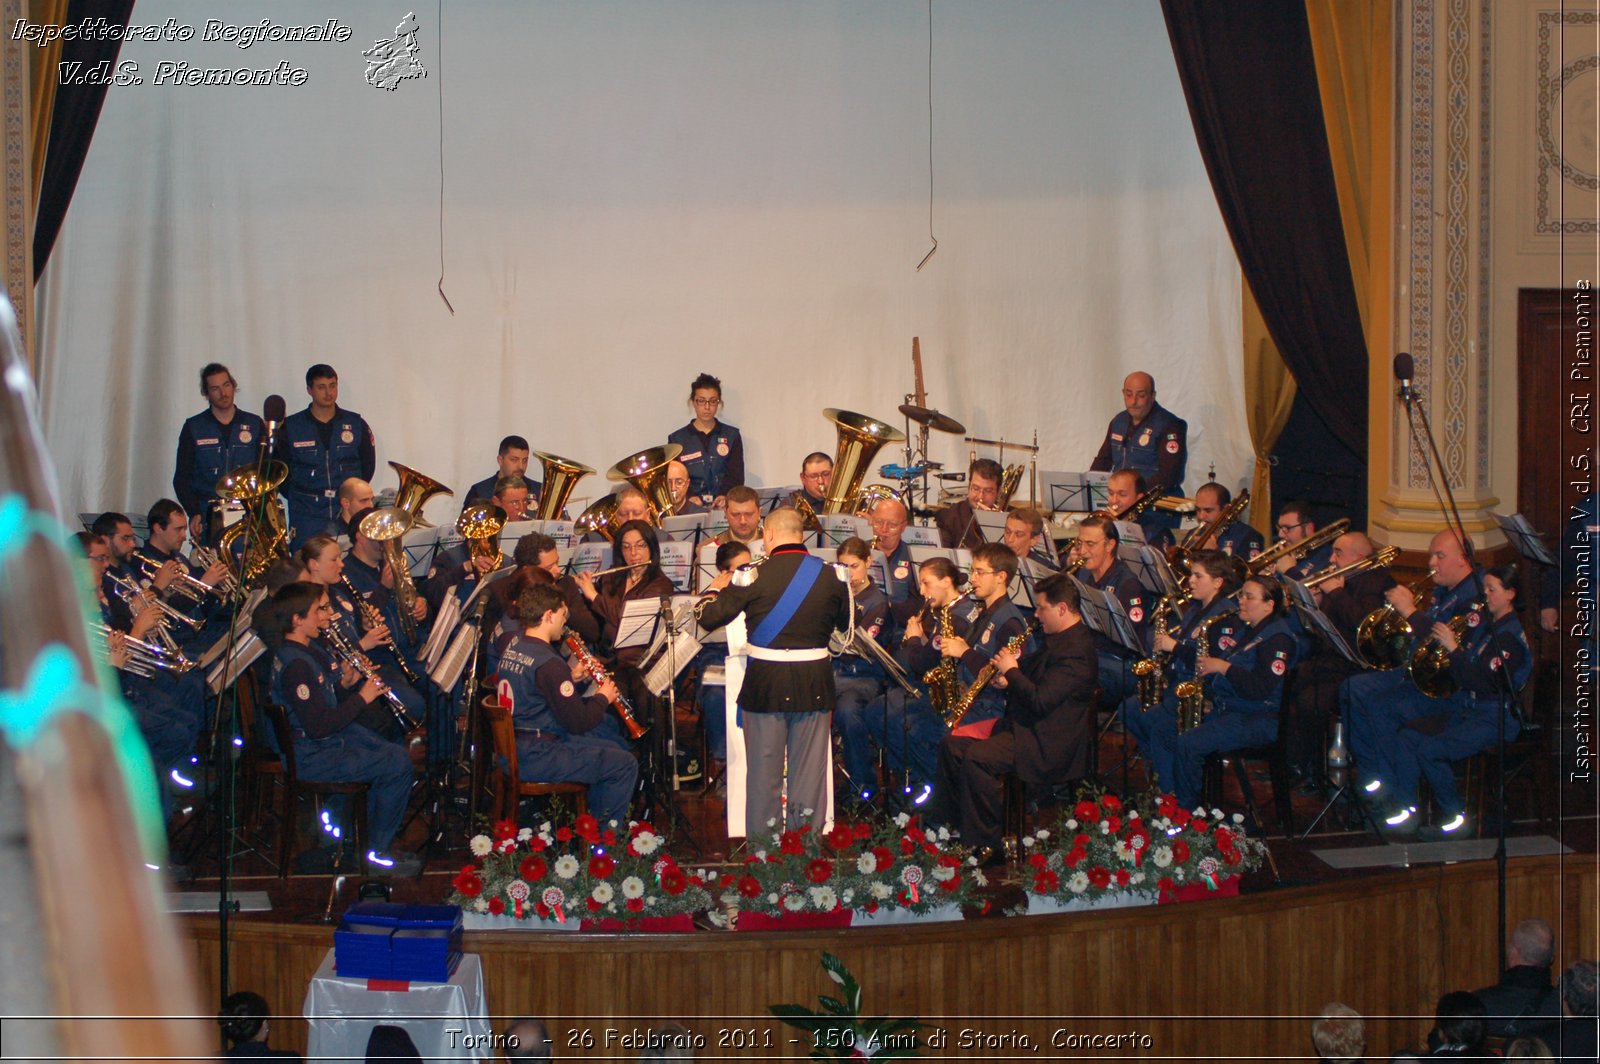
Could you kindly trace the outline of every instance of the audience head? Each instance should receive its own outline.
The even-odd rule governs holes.
[[[1481,1045],[1486,1029],[1486,1009],[1481,999],[1471,992],[1457,991],[1445,994],[1440,1000],[1436,1008],[1435,1034],[1442,1045],[1459,1046],[1474,1050]]]
[[[1554,931],[1544,919],[1533,917],[1520,921],[1513,930],[1508,941],[1508,960],[1511,966],[1550,967],[1554,957]]]
[[[676,1023],[666,1023],[651,1029],[646,1036],[646,1045],[641,1051],[639,1060],[643,1062],[661,1062],[679,1060],[694,1060],[694,1049],[699,1040],[687,1027]]]
[[[270,1009],[266,1001],[260,994],[250,991],[239,991],[229,995],[224,999],[218,1019],[225,1037],[235,1046],[254,1041],[266,1042],[268,1035]]]
[[[1514,1039],[1506,1045],[1504,1052],[1504,1060],[1556,1061],[1550,1046],[1540,1037],[1523,1036]]]
[[[1564,1012],[1573,1017],[1594,1017],[1600,1013],[1600,968],[1595,961],[1584,959],[1576,962],[1563,972],[1559,982]]]
[[[1362,1060],[1365,1054],[1366,1042],[1364,1019],[1355,1009],[1341,1003],[1330,1003],[1323,1008],[1318,1019],[1312,1024],[1312,1040],[1320,1058],[1340,1064]]]
[[[552,1043],[546,1026],[541,1020],[530,1017],[522,1017],[511,1022],[504,1031],[505,1057],[510,1060],[547,1061],[552,1059]]]

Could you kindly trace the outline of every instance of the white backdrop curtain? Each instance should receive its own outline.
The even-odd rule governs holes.
[[[377,431],[381,489],[394,483],[382,460],[399,459],[459,488],[492,472],[495,443],[508,432],[601,469],[686,422],[688,382],[703,369],[724,378],[727,421],[743,429],[752,484],[794,483],[804,452],[835,449],[827,405],[892,419],[910,384],[910,337],[921,335],[930,403],[962,420],[974,435],[1041,442],[1041,469],[1085,468],[1131,370],[1154,372],[1161,400],[1191,423],[1190,489],[1212,464],[1232,486],[1245,482],[1251,454],[1243,407],[1239,273],[1198,154],[1156,2],[939,0],[933,4],[934,222],[940,250],[920,274],[913,267],[928,249],[927,6],[920,0],[604,0],[464,2],[417,12],[424,77],[385,91],[364,83],[362,50],[390,34],[407,9],[392,2],[211,4],[140,0],[133,21],[196,26],[195,40],[124,45],[144,84],[113,87],[40,296],[43,415],[68,510],[143,509],[169,487],[180,421],[201,408],[197,370],[211,359],[231,365],[247,409],[275,390],[301,408],[305,367],[327,361],[340,372],[342,405],[365,415]],[[268,69],[283,61],[308,71],[303,86],[155,85],[160,62]],[[346,43],[204,43],[205,22],[317,24],[332,16],[353,32]],[[936,436],[932,457],[965,469],[967,444]],[[441,135],[445,284],[455,315],[439,300]]]

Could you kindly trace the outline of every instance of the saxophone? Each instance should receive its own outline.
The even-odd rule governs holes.
[[[924,674],[923,679],[932,708],[946,721],[951,720],[961,693],[961,687],[958,675],[959,665],[956,659],[942,656],[938,663]],[[945,606],[936,608],[937,638],[940,642],[954,637],[953,618],[953,608],[971,592],[963,592]]]
[[[998,671],[997,665],[992,658],[978,673],[971,684],[957,696],[951,708],[951,715],[947,715],[945,719],[949,727],[953,730],[959,726],[981,692],[991,683]],[[1019,654],[1037,625],[1037,621],[1029,623],[1023,630],[1005,643],[1002,649],[1015,654]]]
[[[1180,735],[1187,731],[1197,727],[1205,720],[1206,704],[1204,693],[1204,678],[1198,674],[1198,660],[1209,656],[1209,632],[1211,625],[1238,613],[1237,607],[1231,607],[1202,622],[1196,644],[1197,673],[1194,678],[1180,682],[1174,689],[1178,702],[1177,731]]]
[[[1137,679],[1139,701],[1142,712],[1147,712],[1162,699],[1165,693],[1167,679],[1166,670],[1171,654],[1157,650],[1149,658],[1141,659],[1132,666],[1132,670]],[[1185,593],[1178,596],[1161,596],[1154,608],[1154,641],[1169,637],[1169,615],[1175,617],[1190,595]]]

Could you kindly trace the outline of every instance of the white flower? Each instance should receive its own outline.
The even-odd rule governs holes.
[[[858,873],[865,875],[873,873],[876,869],[876,857],[870,852],[863,852],[858,856],[856,864]]]
[[[887,884],[875,881],[869,885],[869,892],[875,900],[882,901],[889,899],[892,895],[893,891]]]
[[[1065,823],[1066,829],[1075,831],[1079,826],[1079,822],[1074,818],[1069,818]]]
[[[938,835],[931,829],[926,829],[924,834],[925,836],[925,841],[932,843],[937,841]]]
[[[476,834],[470,841],[470,850],[475,857],[486,857],[493,849],[493,842],[486,834]]]
[[[540,823],[539,830],[540,835],[546,835],[550,833],[552,829],[552,824],[548,821]]]
[[[1118,840],[1115,846],[1114,851],[1116,856],[1125,862],[1132,863],[1134,859],[1134,851],[1127,844],[1124,840]]]
[[[793,912],[797,912],[803,909],[805,905],[805,897],[801,894],[795,892],[784,897],[782,901],[783,907],[787,910]]]
[[[556,860],[553,866],[553,870],[558,877],[565,880],[569,880],[575,877],[580,869],[580,864],[576,857],[570,854],[565,854]]]
[[[634,838],[631,845],[635,853],[641,856],[647,856],[659,849],[660,843],[659,837],[649,831],[644,831]]]
[[[847,889],[842,894],[842,903],[847,906],[853,903],[854,895],[854,891]]]
[[[1146,877],[1143,871],[1133,873],[1130,877],[1130,884],[1141,884],[1145,881]]]
[[[829,912],[838,907],[838,899],[831,887],[823,885],[812,887],[808,890],[813,906],[823,912]]]
[[[768,853],[764,850],[758,850],[755,854],[756,858],[761,861],[765,861]]]
[[[1102,834],[1110,834],[1110,829],[1109,822],[1104,820],[1100,822],[1099,828]]]
[[[1181,881],[1186,878],[1184,869],[1180,866],[1173,869],[1173,877],[1175,881]]]
[[[988,880],[981,870],[974,870],[972,874],[973,880],[976,886],[980,887],[984,887],[988,885]]]
[[[1128,812],[1127,817],[1130,822],[1140,819],[1140,815],[1139,811],[1135,809]]]
[[[777,904],[779,901],[779,896],[775,893],[769,893],[767,900],[769,904]]]
[[[943,826],[939,826],[937,833],[937,837],[940,842],[947,842],[950,838],[950,833],[947,827]]]
[[[1224,813],[1218,808],[1213,808],[1211,811],[1211,817],[1216,820],[1220,820],[1224,818]]]
[[[533,836],[533,831],[531,827],[525,827],[519,829],[517,836],[518,841],[523,842],[529,842]]]
[[[894,821],[897,827],[904,828],[909,822],[910,816],[902,811],[895,816]]]
[[[1070,892],[1077,894],[1083,893],[1088,889],[1089,883],[1087,875],[1081,871],[1075,871],[1066,879],[1066,884]]]
[[[1203,818],[1206,816],[1206,811],[1202,805],[1192,810],[1192,816]]]
[[[480,913],[485,913],[488,909],[488,903],[486,899],[479,897],[473,904],[474,911]]]
[[[1245,818],[1243,814],[1239,813],[1235,813],[1232,818],[1235,824],[1240,824],[1244,823]]]
[[[1152,859],[1155,865],[1160,868],[1165,868],[1171,866],[1173,859],[1173,852],[1171,848],[1166,846],[1154,847],[1152,853]]]
[[[956,868],[941,865],[936,865],[932,871],[932,876],[935,881],[946,882],[954,878],[956,874]]]
[[[1033,836],[1025,836],[1022,840],[1022,845],[1026,848],[1030,848],[1034,846],[1038,840]]]
[[[1050,830],[1041,828],[1037,832],[1037,837],[1041,840],[1045,840],[1051,837]],[[1076,821],[1068,821],[1068,827],[1076,827]]]
[[[602,904],[612,901],[614,894],[614,889],[608,881],[600,881],[595,886],[592,892],[592,896],[594,900]]]
[[[725,913],[720,910],[712,910],[707,914],[708,918],[713,925],[720,928],[728,926],[728,919]]]
[[[645,892],[645,884],[638,876],[627,876],[622,882],[621,887],[624,898],[635,899],[642,897]]]
[[[655,906],[657,902],[657,898],[652,896],[653,897],[647,897],[644,902],[647,908]]]

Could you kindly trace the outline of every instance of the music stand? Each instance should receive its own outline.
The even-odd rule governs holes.
[[[984,511],[974,510],[974,519],[982,537],[985,541],[991,543],[1000,542],[1003,536],[1005,523],[1008,515],[1005,511]]]
[[[936,548],[940,546],[940,538],[937,528],[932,526],[909,525],[902,531],[901,538],[902,542],[911,547],[923,546]]]
[[[1086,625],[1093,631],[1122,648],[1133,651],[1137,658],[1145,654],[1143,643],[1120,601],[1112,591],[1096,589],[1075,574],[1070,575],[1078,590],[1080,599],[1080,612]],[[1095,714],[1096,727],[1094,740],[1097,744],[1116,724],[1122,713],[1122,706],[1118,705],[1102,729],[1098,727],[1098,713]],[[1123,723],[1122,788],[1125,794],[1128,788],[1128,734]]]
[[[569,549],[558,552],[558,562],[561,566],[564,575],[572,575],[585,572],[593,573],[609,567],[613,564],[613,551],[610,543],[600,542],[580,543]]]
[[[1049,514],[1066,513],[1088,513],[1107,507],[1106,486],[1109,474],[1092,472],[1074,472],[1046,471],[1039,474],[1042,500],[1048,503]]]
[[[1143,527],[1135,521],[1123,520],[1114,521],[1119,537],[1119,551],[1126,548],[1146,545],[1147,539]]]
[[[408,568],[414,573],[426,573],[437,553],[441,530],[436,526],[419,527],[414,524],[401,537],[401,546],[405,553]]]
[[[1181,594],[1179,582],[1164,555],[1158,550],[1142,543],[1134,545],[1124,544],[1119,549],[1118,556],[1131,570],[1145,589],[1155,595],[1176,597]]]
[[[1546,547],[1542,537],[1520,513],[1507,516],[1495,513],[1494,517],[1498,525],[1521,556],[1536,564],[1553,568],[1558,566],[1558,562]]]
[[[799,485],[788,486],[756,488],[760,507],[762,514],[769,513],[785,504],[790,496],[802,490]]]
[[[676,541],[689,541],[697,543],[710,536],[714,536],[727,528],[727,522],[721,511],[707,511],[700,513],[669,516],[660,521],[659,531],[663,537]]]
[[[819,530],[819,547],[836,547],[847,539],[854,537],[870,541],[872,534],[870,523],[866,519],[850,514],[831,514],[818,516]]]
[[[538,533],[548,536],[555,541],[558,549],[574,546],[577,538],[574,522],[570,520],[559,519],[557,520],[534,520],[517,522],[513,525],[509,523],[502,531],[502,542],[506,539],[505,532],[513,527],[522,530],[522,534]],[[514,542],[511,550],[506,553],[513,553],[515,546]]]
[[[660,567],[678,592],[686,592],[690,590],[694,564],[694,544],[688,540],[680,541],[668,540],[659,543]]]

